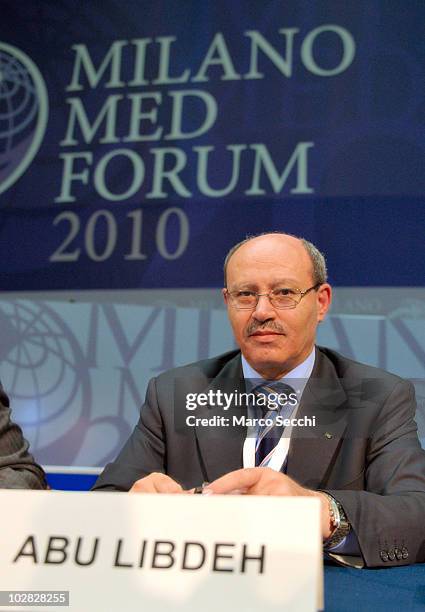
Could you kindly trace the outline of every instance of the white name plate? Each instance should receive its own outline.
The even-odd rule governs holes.
[[[311,498],[180,495],[149,495],[101,492],[92,493],[26,491],[5,491],[0,491],[1,523],[0,570],[0,609],[12,609],[5,598],[20,610],[50,610],[78,612],[130,612],[143,610],[151,612],[234,612],[239,610],[263,612],[277,610],[309,612],[322,607],[323,568],[319,522],[319,500]],[[69,598],[58,599],[61,592],[69,592]],[[27,592],[26,596],[18,594],[13,600],[13,592]],[[56,592],[55,597],[39,593]]]

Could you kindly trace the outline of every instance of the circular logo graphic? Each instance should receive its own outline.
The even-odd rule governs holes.
[[[38,151],[45,133],[48,117],[48,99],[47,90],[42,75],[32,60],[16,47],[0,42],[0,195],[18,180],[31,163]]]
[[[30,440],[32,449],[40,463],[68,465],[72,463],[84,441],[91,418],[92,396],[88,364],[74,333],[60,316],[46,304],[23,300],[3,302],[0,306],[0,328],[2,332],[2,341],[0,347],[0,360],[2,376],[7,383],[7,391],[11,399],[15,419],[23,426],[25,435]]]

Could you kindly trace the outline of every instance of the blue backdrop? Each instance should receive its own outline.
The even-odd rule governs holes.
[[[114,456],[135,423],[148,378],[165,368],[232,348],[233,342],[216,288],[222,285],[222,261],[227,250],[249,233],[278,229],[306,237],[325,252],[337,297],[332,315],[320,332],[322,341],[347,354],[415,379],[421,407],[424,396],[425,353],[424,156],[425,7],[422,1],[380,0],[305,2],[118,0],[19,2],[4,0],[0,25],[0,265],[1,380],[12,397],[16,419],[23,425],[38,458],[46,465],[97,467]]]

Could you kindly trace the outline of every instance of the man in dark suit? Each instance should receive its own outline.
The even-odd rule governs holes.
[[[326,315],[331,302],[331,288],[328,284],[323,256],[309,242],[284,234],[267,234],[246,240],[232,249],[226,259],[224,297],[233,331],[240,350],[164,373],[150,382],[138,425],[116,461],[107,466],[95,485],[95,489],[129,490],[136,492],[180,493],[208,480],[204,493],[235,493],[318,497],[321,502],[322,533],[325,550],[335,559],[353,566],[390,566],[425,561],[425,453],[420,447],[414,420],[415,404],[412,385],[391,374],[347,359],[330,350],[315,347],[316,328]],[[276,416],[282,408],[268,410],[269,425],[251,425],[252,406],[230,402],[224,410],[217,397],[235,398],[237,394],[260,389],[264,397],[280,385],[288,396],[296,389],[297,403],[284,407],[291,419],[290,426],[278,427]],[[310,423],[311,427],[296,427],[296,419]],[[194,411],[188,403],[188,398],[199,400]],[[219,419],[229,419],[229,426]]]
[[[40,466],[36,464],[32,456],[28,451],[29,445],[23,436],[20,427],[10,420],[10,414],[9,401],[0,384],[0,488],[21,489],[43,489],[47,486],[45,480],[44,472]]]

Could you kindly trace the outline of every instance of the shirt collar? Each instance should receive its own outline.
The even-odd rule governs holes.
[[[315,347],[313,347],[312,351],[304,361],[275,382],[281,382],[289,384],[292,382],[292,386],[296,383],[299,400],[302,394],[313,369],[315,361]],[[264,378],[257,372],[252,367],[247,361],[243,355],[241,355],[243,373],[247,386],[254,387]]]

